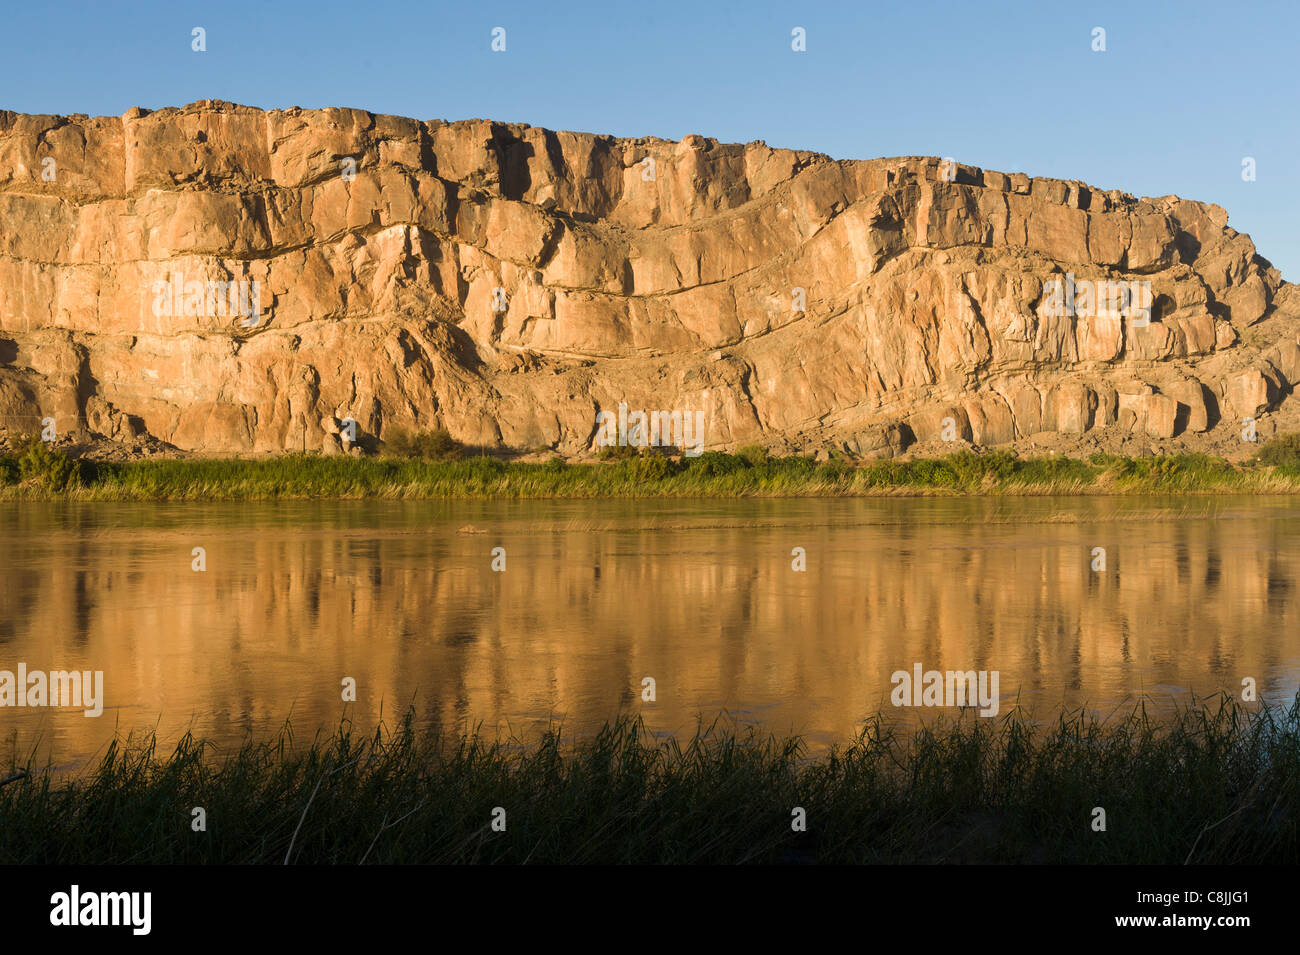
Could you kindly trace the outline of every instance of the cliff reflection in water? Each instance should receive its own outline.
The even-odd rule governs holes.
[[[533,734],[554,718],[580,733],[621,712],[641,712],[656,731],[682,732],[723,710],[777,731],[800,730],[816,744],[849,738],[865,717],[881,709],[902,720],[934,715],[889,706],[890,674],[910,667],[999,670],[1003,713],[1019,701],[1048,716],[1063,702],[1107,711],[1139,696],[1240,689],[1242,677],[1255,677],[1265,699],[1294,696],[1300,659],[1295,580],[1300,566],[1300,523],[1288,500],[1179,499],[750,501],[107,505],[0,505],[0,669],[102,669],[106,693],[104,716],[93,720],[71,710],[0,708],[0,724],[21,753],[36,739],[62,763],[92,754],[118,731],[158,726],[169,740],[188,726],[230,745],[246,733],[273,734],[291,714],[298,737],[333,726],[345,712],[364,725],[400,714],[412,701],[423,718],[449,729],[482,723],[485,732]],[[358,703],[341,702],[343,678],[356,679]],[[642,678],[656,679],[656,702],[641,702]],[[794,547],[807,550],[807,572],[791,570]],[[1106,548],[1105,572],[1089,568],[1094,547]],[[491,550],[505,547],[506,571],[493,573]],[[206,572],[191,570],[195,546],[206,549]]]

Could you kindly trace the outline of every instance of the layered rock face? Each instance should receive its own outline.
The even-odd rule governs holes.
[[[1146,200],[1073,182],[997,173],[922,157],[839,162],[818,154],[704,140],[622,139],[487,122],[425,122],[352,110],[269,111],[210,101],[104,119],[0,114],[0,427],[35,432],[51,417],[60,432],[127,440],[147,434],[181,449],[212,453],[335,450],[350,418],[364,447],[396,428],[446,427],[460,441],[493,449],[585,455],[595,447],[600,410],[703,411],[708,449],[758,443],[789,452],[835,447],[868,457],[949,439],[989,446],[1050,436],[1134,436],[1191,447],[1240,440],[1243,419],[1276,420],[1300,375],[1300,298],[1216,206],[1170,197]]]

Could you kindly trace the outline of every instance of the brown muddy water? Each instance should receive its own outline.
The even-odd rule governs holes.
[[[657,733],[691,733],[699,717],[804,734],[813,749],[850,738],[872,713],[910,721],[954,710],[893,707],[891,674],[914,669],[998,671],[999,711],[1018,705],[1049,719],[1064,705],[1107,713],[1147,698],[1157,708],[1257,681],[1261,700],[1289,702],[1300,684],[1300,506],[1286,498],[1132,497],[684,501],[372,502],[229,504],[0,504],[0,673],[68,670],[103,671],[102,715],[87,718],[82,708],[0,705],[0,764],[34,750],[67,767],[95,756],[114,735],[157,728],[166,743],[188,728],[226,745],[276,734],[290,717],[297,739],[331,730],[345,714],[362,726],[393,719],[412,705],[425,724],[527,738],[555,723],[578,735],[621,713],[639,713]],[[344,678],[356,680],[356,703],[342,700]],[[647,676],[654,679],[655,701],[642,700]],[[494,548],[504,548],[504,570],[494,570]],[[195,570],[195,548],[203,548],[206,570]],[[802,547],[807,570],[793,569]]]

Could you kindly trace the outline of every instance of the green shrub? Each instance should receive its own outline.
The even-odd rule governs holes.
[[[744,470],[747,466],[746,462],[739,457],[721,452],[710,451],[703,453],[697,457],[687,459],[686,470],[692,475],[704,478],[711,478],[718,477]]]
[[[22,454],[18,461],[19,474],[22,480],[31,481],[49,490],[60,491],[76,486],[80,483],[77,463],[64,453],[39,440],[33,440]]]
[[[630,460],[636,457],[638,452],[636,447],[625,445],[611,445],[602,448],[598,455],[599,459],[603,461],[621,461]]]
[[[400,457],[415,457],[415,433],[404,428],[395,427],[385,429],[384,448],[388,453]]]
[[[983,457],[970,450],[962,450],[946,456],[943,460],[944,465],[953,475],[955,483],[964,486],[976,485],[980,483],[985,473],[985,462]]]
[[[992,475],[1000,480],[1004,480],[1015,474],[1019,466],[1019,458],[1017,452],[1013,449],[1000,449],[987,452],[980,457],[984,475]]]
[[[737,449],[735,456],[751,466],[757,466],[766,462],[769,456],[767,450],[762,446],[755,444],[748,444]]]
[[[817,463],[811,455],[792,455],[785,457],[769,457],[762,464],[755,467],[756,471],[764,475],[776,476],[781,475],[793,477],[801,476],[808,477],[817,469]]]
[[[939,487],[954,487],[958,482],[959,478],[951,463],[951,457],[942,459],[920,459],[909,462],[904,466],[901,483],[907,485],[915,485]]]
[[[497,478],[507,473],[507,463],[497,458],[487,456],[468,459],[468,470],[472,476],[483,478],[486,477]]]
[[[1300,466],[1300,434],[1293,433],[1275,437],[1264,444],[1260,449],[1257,456],[1258,463],[1266,465],[1279,466]]]
[[[384,443],[390,452],[402,457],[441,461],[458,459],[464,456],[464,447],[444,427],[422,432],[410,432],[400,427],[389,430]]]
[[[667,456],[643,449],[641,453],[632,459],[621,462],[619,466],[633,483],[640,483],[660,481],[671,477],[682,470],[682,466]]]

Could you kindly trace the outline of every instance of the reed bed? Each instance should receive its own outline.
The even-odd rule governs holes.
[[[1017,709],[990,720],[967,714],[907,730],[873,717],[857,738],[814,757],[799,737],[782,738],[718,721],[699,727],[692,739],[658,739],[637,719],[625,716],[578,740],[554,730],[531,742],[420,730],[413,715],[363,732],[348,722],[302,743],[287,726],[275,740],[250,740],[227,754],[188,734],[166,753],[152,734],[110,745],[96,764],[77,774],[23,766],[28,775],[0,787],[0,863],[961,863],[1296,863],[1300,840],[1300,697],[1289,707],[1250,706],[1225,696],[1190,703],[1156,719],[1143,705],[1107,718],[1067,710],[1045,725]],[[206,830],[194,830],[196,806],[206,811]],[[806,813],[806,832],[792,827],[798,807]],[[504,810],[504,832],[491,825],[497,809]],[[1097,808],[1105,810],[1105,831],[1096,830]]]

